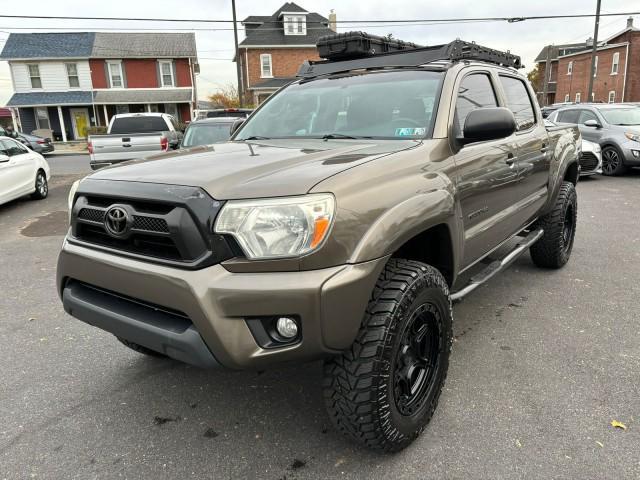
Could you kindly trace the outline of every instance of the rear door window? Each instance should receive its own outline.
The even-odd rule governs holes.
[[[29,151],[23,146],[15,141],[6,139],[7,140],[1,140],[2,148],[5,152],[5,154],[11,157],[14,156],[23,154]]]
[[[497,100],[489,75],[485,73],[475,73],[467,76],[461,81],[456,102],[455,113],[455,118],[456,136],[461,137],[463,132],[464,124],[469,113],[476,109],[486,107],[498,107]]]
[[[561,123],[570,123],[577,124],[579,119],[580,111],[575,109],[573,110],[565,110],[558,112],[557,121]]]
[[[500,75],[500,79],[507,101],[507,107],[511,110],[515,117],[518,130],[526,130],[534,126],[536,120],[532,101],[525,83],[520,79],[508,76]]]

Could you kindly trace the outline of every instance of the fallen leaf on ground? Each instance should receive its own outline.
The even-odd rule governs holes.
[[[615,428],[619,428],[623,430],[627,430],[627,426],[621,422],[620,422],[616,420],[612,420],[611,422],[611,426]]]
[[[602,448],[604,447],[603,443],[602,443],[598,441],[594,442]]]

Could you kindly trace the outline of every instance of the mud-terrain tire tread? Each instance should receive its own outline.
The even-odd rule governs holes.
[[[453,342],[451,304],[447,282],[438,270],[422,262],[391,258],[381,273],[372,293],[360,329],[352,346],[341,355],[326,359],[324,366],[323,391],[327,412],[336,429],[348,437],[374,450],[393,452],[403,449],[419,436],[433,415],[446,379],[449,356]],[[387,377],[381,377],[378,373],[383,362],[389,362],[382,356],[393,342],[389,341],[389,335],[395,335],[402,316],[414,297],[425,287],[440,289],[446,298],[448,318],[443,320],[445,340],[444,353],[446,359],[444,371],[441,375],[434,394],[422,420],[422,424],[412,435],[405,435],[390,425],[389,403],[380,400],[389,389],[384,386]]]
[[[568,204],[573,203],[573,208],[574,222],[571,242],[573,243],[576,231],[576,223],[578,205],[575,187],[571,182],[564,181],[561,186],[556,202],[552,211],[542,217],[536,222],[536,226],[543,228],[544,234],[535,244],[530,247],[530,253],[532,260],[536,266],[543,268],[556,269],[560,268],[566,264],[571,254],[571,248],[566,256],[563,247],[563,231],[565,211]]]
[[[147,355],[152,357],[161,358],[168,358],[167,356],[159,352],[149,349],[148,348],[133,342],[127,340],[120,337],[116,337],[122,344],[131,349],[141,354]]]

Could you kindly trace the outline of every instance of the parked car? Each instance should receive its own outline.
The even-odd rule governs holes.
[[[88,148],[90,156],[90,165],[93,170],[109,165],[116,164],[128,160],[144,157],[171,149],[178,148],[183,135],[174,117],[164,113],[135,113],[133,114],[117,114],[111,118],[106,135],[90,135],[88,139]]]
[[[585,139],[599,144],[602,149],[602,169],[604,175],[621,175],[630,167],[640,166],[640,107],[624,104],[579,104],[561,109],[553,113],[548,119],[559,124],[578,124],[581,134]]]
[[[27,146],[32,150],[36,152],[41,154],[50,153],[55,150],[54,146],[50,138],[43,138],[38,136],[26,134],[21,132],[17,132],[17,140]]]
[[[350,58],[304,64],[297,80],[272,95],[234,134],[232,140],[210,149],[191,149],[96,172],[72,186],[69,197],[71,225],[58,260],[57,289],[68,314],[114,334],[124,345],[142,354],[163,355],[202,367],[259,369],[280,364],[324,358],[324,399],[331,420],[339,431],[368,447],[384,451],[399,451],[417,438],[432,417],[445,382],[453,339],[451,302],[461,299],[528,250],[537,266],[554,270],[566,264],[572,252],[577,215],[578,160],[580,135],[576,126],[545,127],[530,84],[517,70],[520,57],[458,40],[450,44],[369,56],[369,49]],[[501,246],[510,246],[508,256],[492,262],[467,282],[464,275]],[[339,53],[364,43],[355,41],[334,50]]]
[[[559,109],[569,105],[574,105],[574,103],[572,102],[565,102],[561,103],[555,103],[551,105],[545,106],[541,108],[542,117],[544,118],[548,118],[551,114]]]
[[[581,148],[581,153],[579,159],[581,169],[580,172],[580,176],[591,176],[597,174],[602,174],[602,152],[601,147],[597,143],[589,141],[583,138],[582,137]]]
[[[180,147],[187,148],[202,145],[206,145],[226,141],[231,137],[232,128],[240,122],[244,121],[244,117],[221,117],[217,118],[210,118],[191,122],[186,129]]]
[[[26,134],[26,133],[5,129],[0,125],[0,136],[6,136],[15,139],[32,150],[41,154],[48,153],[54,151],[54,147],[50,138],[44,138],[39,136]]]
[[[29,149],[15,139],[4,136],[0,138],[0,205],[20,197],[30,194],[33,199],[45,199],[48,194],[48,181],[50,177],[50,167],[42,155]]]

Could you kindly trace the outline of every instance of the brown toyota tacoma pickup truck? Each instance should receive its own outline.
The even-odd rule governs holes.
[[[459,41],[450,44],[382,54],[347,55],[302,65],[298,79],[272,96],[241,125],[228,143],[186,149],[101,170],[74,184],[69,196],[70,228],[59,257],[56,286],[68,314],[113,334],[126,346],[144,354],[165,356],[201,367],[259,370],[286,362],[324,360],[324,397],[329,416],[338,430],[369,447],[385,451],[400,451],[418,436],[433,415],[446,378],[452,341],[452,304],[529,250],[533,263],[542,268],[561,268],[571,255],[576,225],[580,138],[576,127],[545,127],[532,87],[518,71],[519,57]]]

